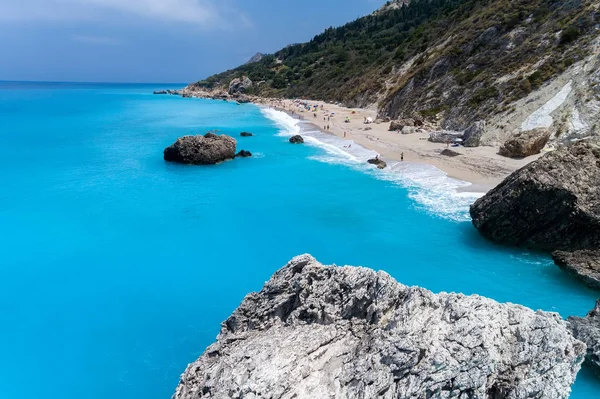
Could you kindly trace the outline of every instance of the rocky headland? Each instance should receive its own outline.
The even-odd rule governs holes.
[[[209,165],[218,163],[235,158],[236,154],[236,140],[231,137],[224,135],[219,136],[213,133],[208,133],[203,136],[199,135],[193,136],[185,136],[180,138],[173,144],[164,150],[164,157],[165,161],[197,165]]]
[[[515,399],[538,398],[553,399],[566,398],[585,355],[585,345],[572,336],[566,323],[555,313],[535,312],[519,305],[503,304],[482,297],[442,293],[436,295],[424,289],[404,286],[385,273],[358,267],[323,266],[309,255],[296,258],[276,273],[258,293],[249,294],[238,308],[222,325],[217,341],[195,362],[190,364],[180,381],[173,399],[226,398],[457,398]]]

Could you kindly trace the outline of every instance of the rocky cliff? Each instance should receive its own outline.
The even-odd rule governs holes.
[[[478,121],[488,122],[477,144],[499,146],[519,132],[542,128],[551,130],[550,147],[598,134],[600,123],[600,0],[411,0],[390,1],[376,12],[340,27],[328,29],[308,42],[289,46],[256,62],[216,75],[190,85],[189,90],[226,90],[232,80],[246,76],[256,83],[249,94],[268,96],[335,101],[351,107],[378,107],[381,117],[395,119],[418,114],[437,124],[439,129],[462,131]]]
[[[532,311],[519,305],[501,304],[482,297],[442,293],[437,295],[423,289],[402,286],[385,273],[357,267],[326,267],[306,255],[294,259],[271,278],[260,292],[248,295],[237,310],[224,322],[216,342],[182,374],[174,399],[225,398],[447,398],[515,399],[536,398],[554,399],[567,398],[585,353],[585,346],[568,332],[567,325],[557,314]]]

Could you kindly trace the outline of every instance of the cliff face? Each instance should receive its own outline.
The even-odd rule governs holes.
[[[423,289],[402,286],[385,273],[357,267],[325,267],[306,255],[294,259],[271,278],[260,292],[248,295],[237,310],[223,324],[217,340],[181,377],[173,399],[223,398],[419,398],[440,397],[507,399],[534,398],[556,399],[568,397],[571,386],[583,360],[586,347],[567,331],[567,324],[556,314],[532,311],[519,305],[500,304],[486,298],[443,293],[436,295]]]
[[[463,130],[476,121],[485,120],[487,128],[481,144],[502,144],[512,133],[538,128],[552,128],[551,142],[564,143],[593,134],[600,121],[600,2],[595,0],[413,0],[391,2],[372,14],[337,28],[330,28],[307,43],[289,46],[252,64],[239,67],[191,85],[191,89],[226,88],[231,80],[246,75],[257,84],[251,94],[281,97],[300,97],[338,102],[355,107],[378,106],[382,117],[399,118],[417,113],[436,122],[444,129]]]

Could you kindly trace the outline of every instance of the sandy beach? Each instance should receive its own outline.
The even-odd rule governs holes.
[[[366,117],[376,121],[377,111],[370,109],[352,109],[310,100],[302,100],[312,104],[319,104],[316,118],[313,112],[304,109],[291,100],[263,99],[257,103],[280,110],[314,125],[323,131],[348,140],[349,144],[355,143],[379,153],[383,159],[398,161],[403,157],[405,162],[425,163],[435,166],[451,177],[472,183],[468,191],[486,192],[493,188],[511,173],[539,157],[535,156],[520,160],[507,158],[497,154],[498,147],[485,146],[470,148],[462,147],[452,148],[462,156],[452,157],[441,155],[442,151],[447,148],[446,144],[428,142],[429,132],[406,134],[388,131],[390,123],[363,123]],[[323,110],[319,107],[323,103]],[[350,122],[344,122],[348,118]]]

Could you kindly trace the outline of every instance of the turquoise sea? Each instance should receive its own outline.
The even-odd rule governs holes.
[[[323,263],[361,265],[384,270],[406,285],[419,285],[432,290],[475,293],[569,316],[587,314],[598,296],[561,272],[547,255],[493,245],[479,237],[467,218],[468,206],[477,195],[455,191],[466,184],[452,180],[431,167],[404,163],[383,174],[363,164],[371,152],[360,148],[344,149],[341,140],[307,130],[308,146],[291,146],[286,139],[291,133],[309,128],[280,113],[248,105],[151,95],[160,85],[116,85],[0,83],[0,399],[163,399],[171,396],[186,365],[196,359],[215,338],[221,323],[250,291],[259,290],[272,273],[294,256],[309,252]],[[257,137],[238,139],[238,149],[250,150],[256,156],[209,167],[191,167],[164,163],[161,152],[180,135],[202,133],[214,129],[238,137],[240,131],[252,131]],[[587,371],[580,373],[571,398],[582,399],[600,397],[600,383]]]

